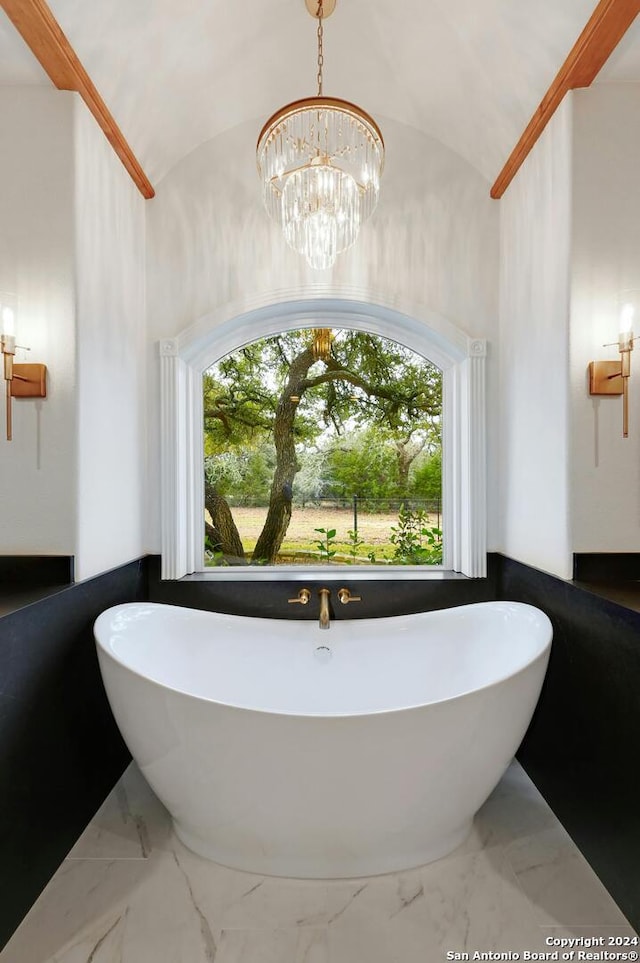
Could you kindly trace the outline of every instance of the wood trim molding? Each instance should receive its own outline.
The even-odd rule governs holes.
[[[11,21],[57,88],[78,92],[83,99],[126,169],[145,198],[149,199],[155,196],[154,189],[124,136],[47,4],[42,0],[0,0],[0,4]]]
[[[590,85],[640,11],[640,0],[600,0],[589,20],[545,95],[491,189],[491,197],[497,199],[502,196],[566,94],[570,90]]]

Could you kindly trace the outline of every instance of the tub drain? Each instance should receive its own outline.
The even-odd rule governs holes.
[[[317,660],[321,662],[328,662],[331,658],[332,654],[331,650],[328,646],[322,645],[315,648],[315,653],[314,653]]]

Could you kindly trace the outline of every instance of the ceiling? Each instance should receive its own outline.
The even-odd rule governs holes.
[[[595,0],[337,0],[334,14],[325,22],[325,93],[357,102],[383,124],[385,116],[410,125],[444,142],[493,182],[595,7]],[[262,121],[286,102],[315,93],[315,25],[302,0],[247,0],[49,0],[49,5],[152,182],[157,183],[174,164],[204,142],[241,122],[256,119],[256,138]],[[0,85],[51,83],[4,14],[0,10]],[[640,27],[636,21],[597,79],[602,82],[640,81]]]

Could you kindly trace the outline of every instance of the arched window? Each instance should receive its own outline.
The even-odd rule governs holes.
[[[486,352],[485,342],[471,339],[437,315],[417,319],[386,306],[342,299],[321,298],[273,303],[223,320],[206,317],[178,338],[160,342],[161,371],[162,483],[162,577],[175,579],[204,569],[203,522],[203,372],[227,355],[258,338],[305,329],[346,329],[381,336],[409,348],[442,371],[443,477],[442,524],[445,534],[443,568],[475,577],[486,575],[485,386],[484,364]],[[247,566],[213,568],[210,578],[291,578],[291,571],[286,565],[270,568]],[[429,577],[428,568],[412,566],[399,573],[395,566],[370,564],[358,577],[378,578]],[[322,566],[322,578],[331,578],[332,567]],[[335,577],[343,577],[337,567]]]
[[[319,328],[283,332],[245,344],[206,369],[203,376],[205,535],[205,566],[309,564],[321,562],[333,565],[442,565],[441,446],[442,378],[440,369],[410,349],[387,338],[358,330]]]

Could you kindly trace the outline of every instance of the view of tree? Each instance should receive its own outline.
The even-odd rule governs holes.
[[[442,488],[442,466],[441,449],[439,448],[421,462],[414,473],[412,483],[412,493],[426,499],[440,499]]]
[[[213,548],[234,559],[245,559],[245,552],[227,501],[242,505],[244,499],[263,499],[269,510],[252,554],[253,562],[275,562],[291,518],[293,501],[333,494],[404,498],[417,489],[433,491],[437,488],[440,444],[441,376],[439,369],[400,344],[367,333],[343,330],[334,332],[329,354],[320,359],[314,351],[311,331],[294,331],[256,341],[230,354],[204,373],[204,405],[206,508],[212,520],[206,534]]]
[[[403,494],[400,490],[395,453],[392,447],[382,439],[380,428],[370,427],[344,438],[338,438],[331,445],[328,452],[327,466],[329,479],[327,493],[343,497],[349,497],[354,493],[363,498],[388,498]]]

